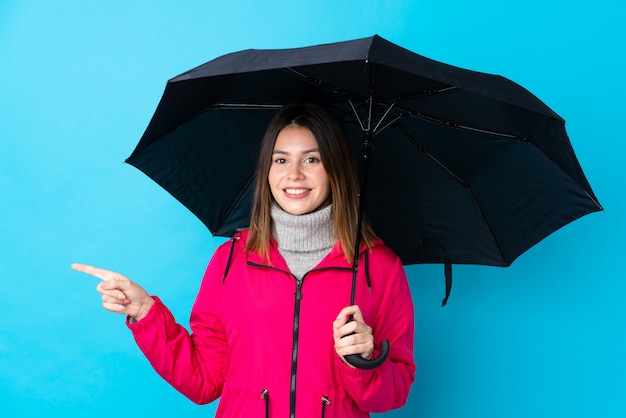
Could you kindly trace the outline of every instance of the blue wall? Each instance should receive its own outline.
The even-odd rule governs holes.
[[[212,416],[215,405],[196,407],[158,378],[135,345],[121,317],[101,310],[95,279],[70,271],[69,263],[80,261],[120,270],[166,300],[181,323],[185,324],[205,265],[220,239],[212,238],[198,220],[136,169],[123,164],[149,121],[167,79],[219,55],[241,49],[295,47],[379,35],[423,55],[466,68],[504,75],[528,88],[568,121],[568,132],[583,168],[606,211],[586,216],[545,239],[506,269],[472,266],[455,268],[455,285],[447,307],[438,307],[444,292],[442,266],[408,266],[416,310],[416,343],[417,377],[408,406],[387,416],[454,417],[626,417],[626,343],[623,331],[626,316],[621,297],[626,289],[624,261],[624,143],[624,8],[618,0],[589,3],[575,0],[529,0],[524,2],[411,0],[397,1],[185,1],[110,1],[104,2],[3,0],[0,4],[0,378],[0,417],[88,416],[95,418],[134,411],[136,416]]]

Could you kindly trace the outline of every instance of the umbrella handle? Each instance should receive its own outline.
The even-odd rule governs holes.
[[[388,356],[389,352],[389,341],[384,339],[381,343],[381,350],[379,356],[373,360],[369,360],[365,359],[358,354],[353,354],[344,356],[344,359],[351,365],[357,368],[362,369],[373,369],[380,366],[384,362]]]

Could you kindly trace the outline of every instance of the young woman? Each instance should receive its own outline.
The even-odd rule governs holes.
[[[138,345],[158,373],[175,388],[196,403],[208,403],[220,398],[216,417],[368,417],[370,412],[380,412],[404,406],[415,374],[413,354],[413,306],[403,267],[398,257],[378,239],[367,225],[362,228],[357,306],[345,306],[350,296],[352,281],[352,261],[357,230],[358,186],[348,142],[340,124],[328,111],[313,105],[292,105],[281,109],[270,124],[262,141],[256,175],[256,189],[250,226],[217,249],[206,270],[190,319],[191,334],[178,324],[160,299],[118,273],[76,263],[72,268],[104,279],[97,287],[105,309],[127,315],[127,323]],[[379,342],[386,339],[390,342],[390,354],[380,367],[369,370],[356,369],[343,360],[346,355],[357,354],[367,359],[378,356]]]

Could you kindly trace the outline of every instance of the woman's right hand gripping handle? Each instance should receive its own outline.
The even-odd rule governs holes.
[[[92,266],[79,263],[75,263],[71,265],[74,270],[88,274],[103,280],[95,287],[102,296],[102,304],[103,308],[109,311],[130,316],[138,321],[144,318],[154,303],[154,299],[141,287],[124,276],[116,272]]]

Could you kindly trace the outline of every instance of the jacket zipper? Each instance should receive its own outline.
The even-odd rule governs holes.
[[[302,279],[297,279],[297,277],[288,271],[269,266],[248,261],[247,264],[254,267],[264,268],[289,274],[296,280],[296,290],[294,296],[295,301],[294,310],[294,317],[292,339],[292,361],[290,381],[290,418],[295,418],[296,398],[296,383],[298,352],[298,343],[300,314],[300,303],[302,296],[302,286],[305,274]]]
[[[290,417],[295,418],[296,408],[296,378],[298,354],[298,343],[300,319],[300,308],[302,296],[302,287],[304,276],[301,280],[296,279],[295,305],[294,310],[293,336],[292,351],[292,362],[290,388]]]
[[[321,399],[322,403],[321,416],[321,418],[324,418],[325,416],[325,408],[331,404],[331,403],[328,397],[327,396],[323,396]]]
[[[290,418],[296,418],[296,383],[298,356],[298,345],[300,318],[300,310],[302,295],[302,287],[304,279],[311,271],[322,270],[346,270],[351,271],[351,268],[335,267],[330,267],[312,270],[308,272],[300,279],[288,271],[269,266],[248,261],[247,264],[254,267],[264,268],[289,274],[296,280],[296,290],[294,295],[295,301],[294,310],[294,314],[292,348],[292,362],[290,382]],[[322,415],[324,412],[324,406],[330,404],[325,396],[323,400]],[[323,401],[325,397],[327,401]]]
[[[267,389],[264,389],[261,394],[261,400],[262,398],[265,402],[265,417],[268,418],[269,418],[269,393]]]

